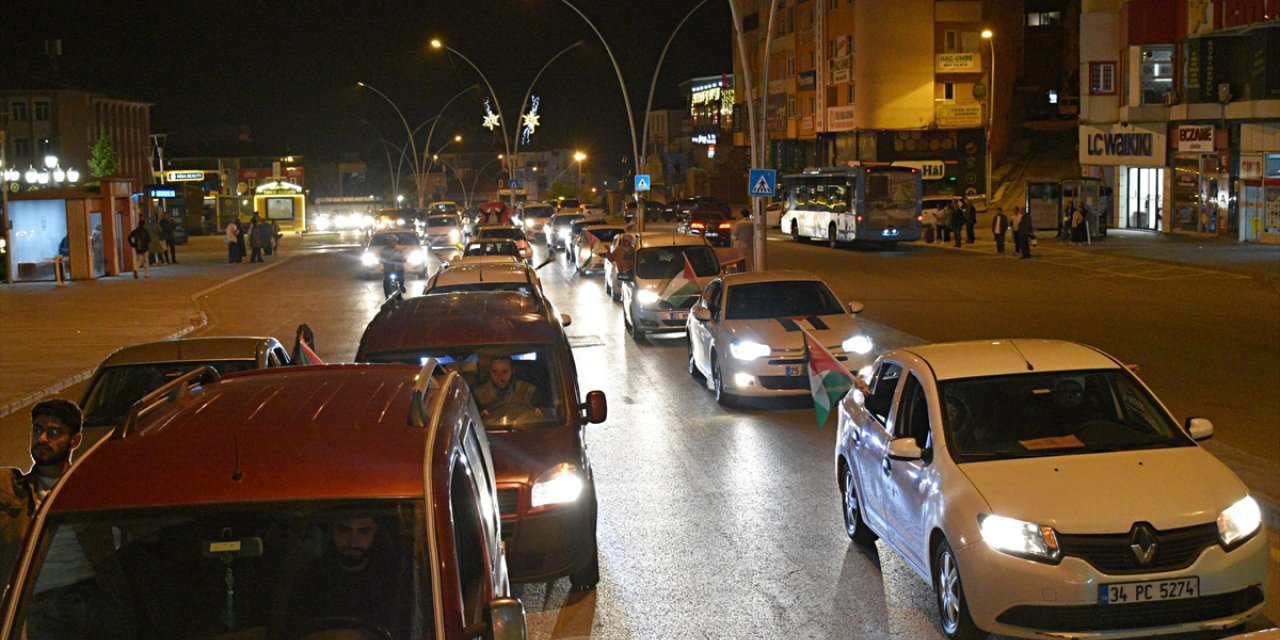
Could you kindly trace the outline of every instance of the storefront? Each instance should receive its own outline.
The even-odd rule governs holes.
[[[55,279],[59,255],[65,255],[63,276],[76,280],[118,275],[134,268],[134,253],[124,250],[124,240],[140,215],[140,200],[130,193],[130,181],[103,179],[100,193],[72,188],[42,189],[13,195],[8,199],[11,245],[5,256],[13,281],[49,281]]]
[[[1240,221],[1238,235],[1240,241],[1270,244],[1280,244],[1280,124],[1252,124],[1246,123],[1241,125],[1241,151],[1239,155],[1239,169],[1235,192]]]
[[[1107,126],[1081,126],[1079,130],[1079,161],[1087,174],[1100,179],[1105,187],[1109,179],[1115,179],[1113,215],[1106,214],[1105,226],[1126,229],[1166,231],[1163,204],[1165,200],[1167,141],[1164,123],[1148,124],[1114,124]]]
[[[1237,225],[1234,220],[1229,220],[1229,160],[1226,131],[1213,124],[1183,124],[1171,126],[1171,134],[1176,135],[1176,149],[1173,161],[1174,176],[1171,191],[1172,214],[1169,229],[1174,232],[1216,235],[1229,235]]]

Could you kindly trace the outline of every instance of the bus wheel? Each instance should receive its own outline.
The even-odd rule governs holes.
[[[830,223],[828,231],[828,246],[833,249],[838,247],[838,243],[836,226],[834,223]]]
[[[793,241],[796,242],[801,242],[801,238],[798,227],[798,221],[793,220],[790,233]]]

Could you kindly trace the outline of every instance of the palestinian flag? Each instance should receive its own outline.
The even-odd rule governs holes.
[[[293,364],[298,365],[315,365],[324,364],[323,360],[318,356],[305,340],[298,340],[299,347],[297,357]]]
[[[840,400],[855,384],[855,379],[829,351],[806,330],[802,329],[804,336],[805,356],[811,391],[813,398],[818,428],[821,429],[835,406]]]
[[[694,270],[686,255],[682,255],[684,263],[681,273],[674,276],[663,284],[659,289],[659,296],[670,304],[672,308],[681,308],[692,298],[700,294],[701,288]]]

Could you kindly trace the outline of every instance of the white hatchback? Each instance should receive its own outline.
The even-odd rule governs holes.
[[[866,545],[879,537],[932,585],[944,634],[950,638],[982,638],[990,632],[1022,637],[1147,637],[1169,633],[1225,629],[1244,622],[1263,607],[1268,574],[1268,544],[1258,505],[1232,471],[1196,443],[1214,432],[1210,421],[1192,417],[1182,426],[1128,367],[1096,349],[1064,341],[1014,339],[926,345],[890,351],[879,358],[865,382],[841,400],[834,463],[848,536]]]
[[[861,311],[863,305],[855,302],[844,308],[826,283],[812,273],[801,271],[774,271],[728,275],[707,284],[687,321],[689,344],[688,371],[697,379],[708,379],[718,402],[729,406],[739,396],[790,396],[811,394],[805,360],[804,330],[823,344],[847,370],[855,372],[873,361],[873,342],[861,331],[853,313]]]

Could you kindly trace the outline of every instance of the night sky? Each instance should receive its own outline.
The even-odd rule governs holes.
[[[342,152],[381,153],[379,136],[399,146],[407,139],[400,119],[385,101],[354,83],[364,81],[392,98],[412,127],[437,114],[450,97],[481,79],[462,59],[428,47],[434,36],[473,60],[496,90],[510,134],[515,134],[518,106],[536,73],[552,56],[579,39],[585,42],[547,67],[533,91],[541,97],[542,124],[526,149],[582,148],[600,159],[630,155],[630,134],[616,74],[603,45],[587,23],[560,0],[456,0],[207,2],[203,0],[148,2],[68,2],[29,0],[5,2],[0,28],[0,69],[6,88],[21,86],[27,77],[58,78],[66,83],[152,103],[152,131],[169,134],[169,156],[226,153],[208,131],[247,125],[254,141],[241,153],[292,153],[332,159]],[[640,133],[645,101],[659,54],[678,21],[697,4],[696,0],[571,0],[599,29],[621,66]],[[693,15],[672,43],[658,81],[654,108],[681,106],[678,84],[690,78],[731,72],[731,21],[728,0],[710,0]],[[449,151],[502,151],[502,139],[482,128],[484,86],[450,104],[431,144],[434,149],[456,131],[466,140]],[[43,42],[54,37],[63,41],[55,75]]]

